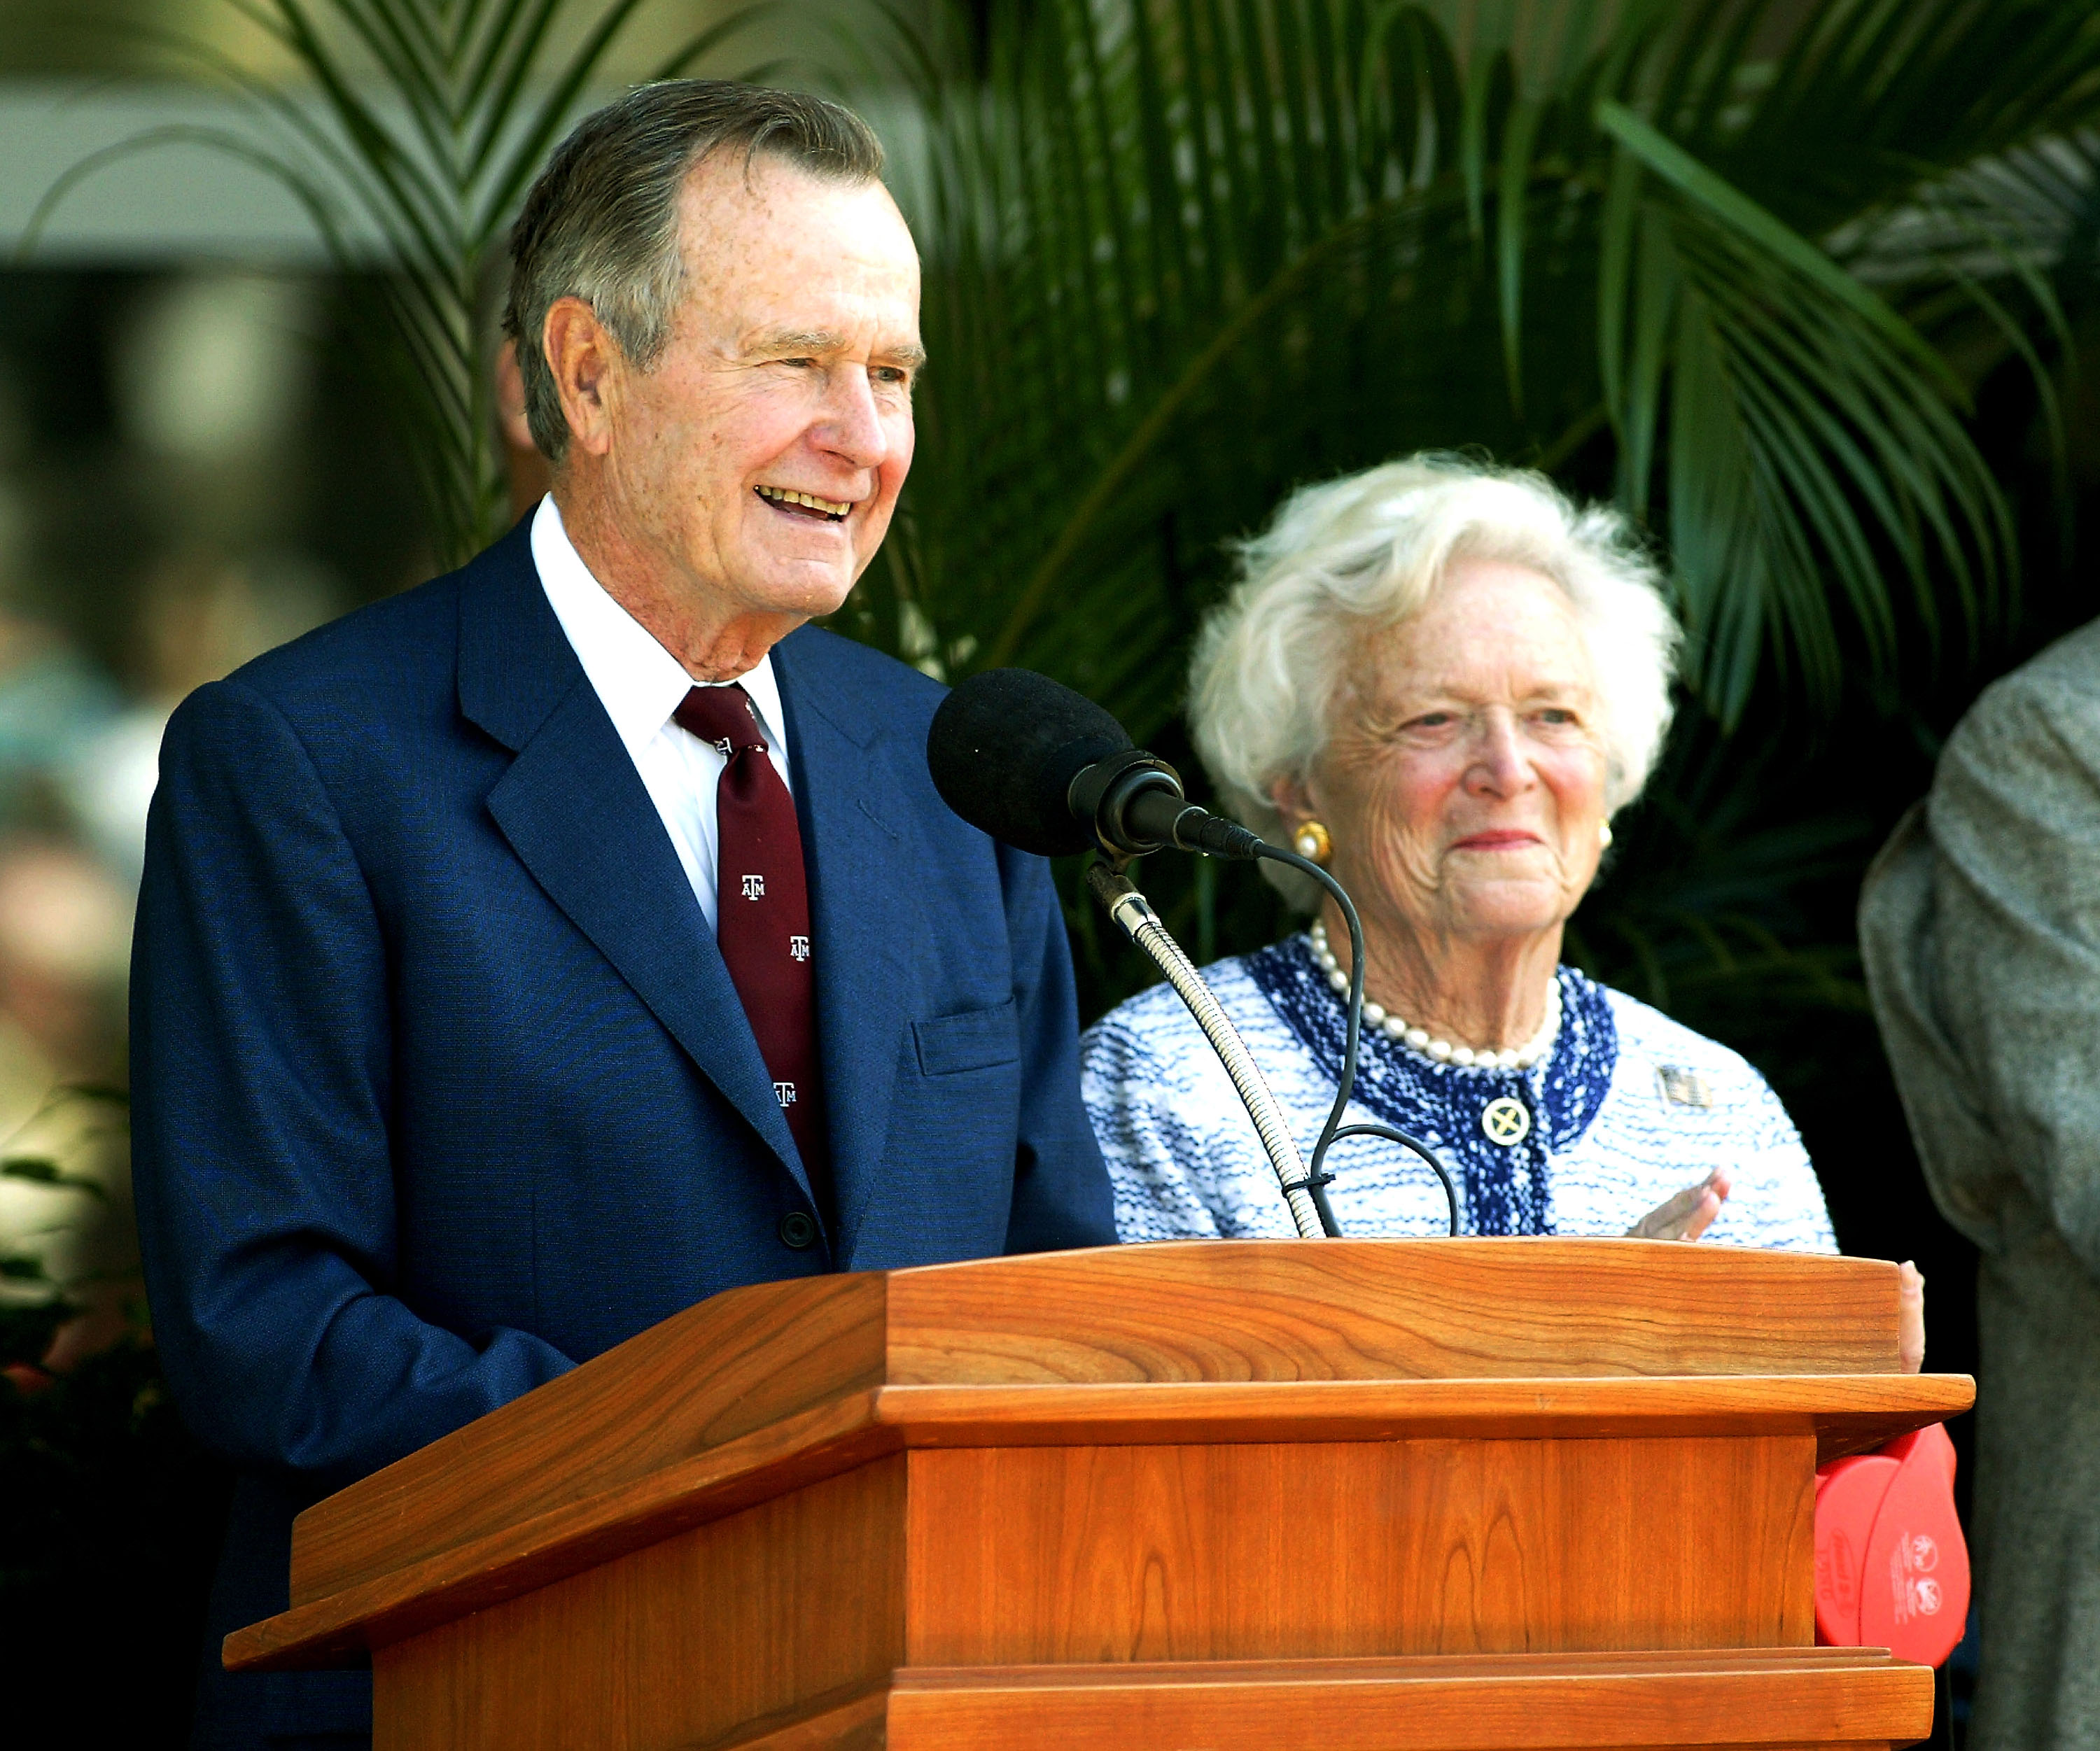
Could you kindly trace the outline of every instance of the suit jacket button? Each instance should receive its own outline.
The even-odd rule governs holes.
[[[788,1248],[798,1250],[805,1250],[814,1245],[818,1237],[818,1226],[814,1218],[805,1212],[798,1210],[788,1212],[779,1220],[778,1231],[780,1240]]]

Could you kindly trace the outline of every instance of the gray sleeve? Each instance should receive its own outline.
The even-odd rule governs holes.
[[[1987,1250],[1997,1250],[2037,1221],[2054,1228],[2090,1273],[2100,1274],[2100,640],[2078,635],[1985,694],[1947,744],[1928,803],[1905,821],[1870,872],[1861,907],[1862,937],[1876,1008],[1928,1179],[1947,1217]]]

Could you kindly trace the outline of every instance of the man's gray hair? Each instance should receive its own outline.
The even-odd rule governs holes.
[[[1284,825],[1269,794],[1278,780],[1304,778],[1325,749],[1347,661],[1368,633],[1397,625],[1420,611],[1453,561],[1469,558],[1510,562],[1538,570],[1565,590],[1583,630],[1597,677],[1607,762],[1605,805],[1613,811],[1637,796],[1657,758],[1672,716],[1671,684],[1681,634],[1655,566],[1618,512],[1600,505],[1578,507],[1541,474],[1487,467],[1452,456],[1426,453],[1299,491],[1282,507],[1268,529],[1241,547],[1241,579],[1200,630],[1192,660],[1189,714],[1194,743],[1223,799],[1243,823],[1274,843],[1285,844]],[[1308,879],[1264,862],[1260,867],[1291,899],[1311,909],[1317,893]]]
[[[536,447],[553,462],[562,459],[570,434],[542,342],[547,312],[558,298],[571,295],[588,302],[629,362],[646,371],[655,365],[670,336],[683,278],[677,203],[687,176],[717,148],[741,148],[748,162],[764,152],[817,178],[851,184],[877,180],[884,166],[883,148],[867,123],[843,106],[808,95],[716,80],[673,80],[644,86],[587,117],[567,137],[529,192],[510,238],[511,278],[502,327],[516,346],[528,424]]]

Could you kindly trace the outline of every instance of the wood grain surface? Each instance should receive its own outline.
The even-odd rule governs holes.
[[[361,1581],[233,1633],[225,1639],[222,1660],[229,1670],[293,1669],[349,1662],[356,1654],[563,1579],[696,1526],[901,1450],[898,1433],[877,1417],[875,1393],[863,1392],[804,1413],[587,1500],[563,1505]]]
[[[272,1669],[324,1664],[555,1581],[759,1501],[902,1449],[1253,1442],[1380,1443],[1400,1440],[1814,1436],[1820,1457],[1871,1445],[1967,1407],[1974,1392],[1967,1377],[1890,1375],[1774,1378],[1322,1382],[1077,1387],[893,1387],[850,1394],[593,1495],[527,1514],[533,1493],[522,1490],[512,1518],[488,1515],[493,1530],[378,1573],[227,1637],[224,1659],[231,1669]],[[439,1480],[447,1491],[470,1492],[471,1476]],[[399,1532],[382,1521],[375,1537]]]
[[[1074,1667],[899,1672],[889,1694],[886,1740],[888,1751],[1122,1751],[1202,1746],[1207,1751],[1274,1751],[1280,1747],[1319,1747],[1321,1751],[1512,1751],[1522,1747],[1646,1751],[1668,1745],[1785,1751],[1808,1747],[1878,1748],[1916,1742],[1932,1729],[1934,1679],[1929,1669],[1895,1664],[1881,1650],[1785,1649],[1689,1656],[1674,1653],[1280,1662],[1242,1665]],[[775,1751],[762,1739],[751,1751]]]
[[[911,1447],[1268,1440],[1352,1441],[1449,1437],[1543,1438],[1813,1434],[1819,1462],[1877,1445],[1904,1431],[1961,1413],[1974,1401],[1970,1376],[1873,1374],[1694,1378],[1631,1378],[1101,1385],[1065,1387],[885,1387],[876,1396],[879,1416],[902,1429]]]
[[[693,1748],[693,1751],[880,1751],[888,1742],[890,1689],[886,1686],[835,1708],[828,1707],[783,1726],[739,1733],[713,1746]]]
[[[1126,1747],[1439,1747],[1886,1744],[1915,1738],[1930,1718],[1931,1674],[1874,1655],[1798,1646],[1683,1649],[1684,1638],[1731,1640],[1746,1621],[1800,1643],[1809,1635],[1806,1438],[1756,1441],[1445,1443],[1315,1447],[930,1451],[889,1458],[766,1502],[375,1652],[376,1751],[771,1751]],[[1455,1651],[1570,1635],[1616,1641],[1634,1623],[1679,1647],[1467,1658]],[[1266,1513],[1280,1497],[1301,1497],[1300,1462],[1339,1460],[1326,1507],[1288,1528]],[[1439,1651],[1394,1657],[1396,1625]],[[1376,1657],[1304,1657],[1306,1647],[1382,1648]],[[968,1664],[929,1658],[968,1649]]]
[[[1878,1261],[1620,1239],[1520,1239],[1418,1241],[1174,1242],[1022,1257],[894,1272],[890,1278],[888,1380],[893,1384],[1362,1379],[1896,1372],[1899,1366],[1895,1266]]]
[[[294,1530],[293,1609],[227,1639],[227,1664],[262,1669],[325,1663],[369,1648],[381,1703],[378,1746],[682,1748],[1194,1744],[1869,1744],[1899,1740],[1916,1680],[1888,1663],[1820,1663],[1809,1648],[1812,1465],[1967,1407],[1970,1382],[1896,1372],[1895,1269],[1873,1263],[1621,1242],[1198,1243],[1103,1250],[761,1286],[716,1297],[307,1512]],[[1545,1647],[1631,1651],[1609,1668],[1421,1664]],[[1709,1656],[1688,1668],[1638,1650],[1786,1646],[1792,1665]],[[1781,1702],[1745,1715],[1741,1697],[1762,1682]],[[1061,1662],[1070,1683],[1026,1674]],[[1339,1714],[1314,1699],[1339,1683]]]
[[[1931,1674],[1873,1650],[1787,1649],[1689,1656],[1673,1653],[1229,1663],[1188,1665],[901,1669],[891,1685],[783,1727],[739,1736],[713,1751],[999,1751],[1052,1744],[1065,1751],[1201,1746],[1210,1751],[1274,1751],[1279,1745],[1344,1751],[1507,1751],[1522,1747],[1657,1751],[1665,1744],[1723,1751],[1805,1751],[1812,1745],[1866,1751],[1922,1738],[1932,1718]]]
[[[1727,1440],[1414,1440],[1387,1443],[1047,1448],[913,1452],[910,1462],[906,1656],[912,1665],[1221,1661],[1574,1650],[1807,1646],[1812,1643],[1813,1472],[1810,1438],[1784,1436]]]
[[[786,1725],[881,1686],[902,1660],[904,1461],[893,1458],[754,1506],[503,1603],[381,1648],[374,1656],[376,1751],[673,1751]]]
[[[294,1528],[290,1597],[302,1605],[612,1490],[830,1400],[880,1385],[1070,1384],[1895,1373],[1895,1268],[1881,1262],[1639,1242],[1522,1239],[1493,1241],[1181,1242],[1043,1255],[758,1286],[716,1296],[307,1511]]]
[[[732,1440],[804,1409],[883,1381],[883,1275],[864,1273],[757,1286],[720,1295],[662,1322],[609,1352],[315,1505],[298,1518],[293,1546],[290,1599],[297,1606],[565,1504],[593,1496]]]

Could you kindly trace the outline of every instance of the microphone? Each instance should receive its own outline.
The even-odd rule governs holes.
[[[1022,669],[992,669],[971,675],[953,689],[937,710],[928,734],[927,758],[937,791],[957,815],[995,838],[1045,857],[1072,854],[1097,847],[1114,858],[1125,858],[1170,847],[1221,858],[1252,859],[1271,849],[1257,834],[1188,801],[1178,774],[1167,763],[1137,748],[1117,720],[1091,700],[1043,675]]]

